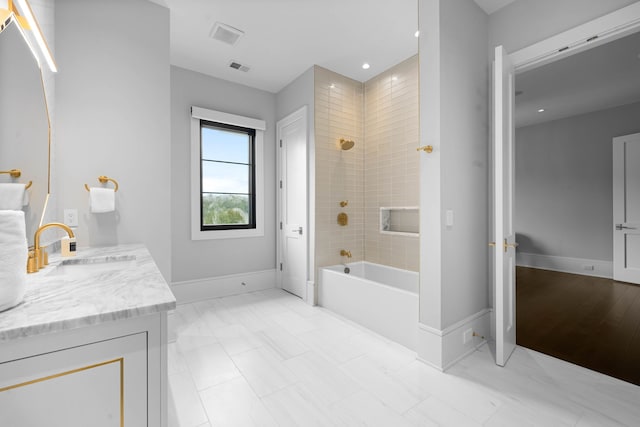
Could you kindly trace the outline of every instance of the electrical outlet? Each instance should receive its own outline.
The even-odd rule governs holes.
[[[467,344],[468,343],[472,340],[473,334],[473,330],[471,329],[467,329],[463,334],[463,344]]]
[[[64,223],[70,227],[77,227],[78,225],[78,213],[77,209],[64,209]]]

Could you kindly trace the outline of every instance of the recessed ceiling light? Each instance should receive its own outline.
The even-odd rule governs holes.
[[[416,38],[419,37],[420,31],[418,30],[416,30],[414,34],[414,35]]]
[[[364,64],[363,62],[362,68],[365,69],[365,70],[370,68],[370,64],[365,62]]]
[[[329,87],[330,89],[334,89],[335,88],[335,84],[332,83]]]
[[[545,109],[543,108],[541,108],[537,110],[539,114],[540,113],[545,112]]]
[[[391,80],[393,81],[397,81],[398,79],[398,77],[396,76],[392,76]]]

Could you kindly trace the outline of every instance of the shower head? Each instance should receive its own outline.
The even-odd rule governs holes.
[[[341,149],[347,151],[353,148],[355,144],[356,143],[352,140],[350,140],[340,139],[340,145]]]

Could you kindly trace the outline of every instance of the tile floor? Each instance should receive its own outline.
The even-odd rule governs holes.
[[[497,367],[488,346],[483,346],[444,374],[415,360],[414,353],[321,308],[308,306],[299,299],[279,289],[180,305],[169,318],[170,332],[169,356],[169,422],[170,427],[241,426],[457,426],[640,426],[640,387],[519,347],[505,369]]]

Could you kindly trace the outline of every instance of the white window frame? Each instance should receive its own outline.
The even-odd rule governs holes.
[[[266,128],[266,121],[193,106],[191,110],[191,234],[192,240],[224,239],[237,238],[259,237],[264,236],[264,132]],[[201,230],[201,176],[200,172],[201,164],[201,120],[227,124],[248,128],[255,129],[256,133],[254,142],[255,148],[255,184],[254,188],[255,196],[255,215],[256,227],[252,229],[208,230]]]

